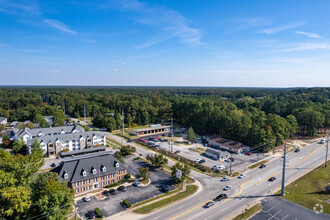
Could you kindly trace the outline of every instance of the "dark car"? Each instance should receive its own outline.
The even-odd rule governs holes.
[[[124,186],[119,186],[117,190],[118,191],[124,191],[122,192],[126,191],[126,187]]]
[[[163,192],[168,192],[169,190],[169,188],[165,185],[163,185],[160,187]]]
[[[88,218],[89,219],[95,219],[96,217],[96,213],[95,215],[94,211],[90,210],[91,211],[88,211],[86,215]]]
[[[265,166],[267,165],[263,164],[260,166],[258,167],[261,168],[261,169],[267,167]]]
[[[227,158],[230,160],[233,162],[234,162],[234,158]]]
[[[116,190],[114,189],[110,189],[109,192],[111,194],[115,194]]]
[[[178,151],[175,151],[175,155],[176,154],[180,153],[180,150],[176,150]]]
[[[221,194],[217,196],[216,199],[218,201],[220,201],[227,198],[227,194]]]
[[[268,181],[272,182],[273,181],[277,179],[275,177],[271,177]]]
[[[208,208],[216,204],[212,201],[207,203],[203,206],[206,208]]]
[[[127,140],[127,143],[131,143],[133,141],[131,140]]]
[[[299,151],[300,153],[300,149],[298,147],[294,152],[298,153]]]
[[[105,190],[105,192],[104,190],[102,194],[106,196],[110,195],[109,194],[109,191]]]
[[[201,163],[205,163],[205,159],[202,159],[198,162]]]
[[[56,167],[56,165],[57,164],[53,163],[49,166],[54,167]]]

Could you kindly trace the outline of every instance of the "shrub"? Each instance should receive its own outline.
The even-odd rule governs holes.
[[[95,208],[94,211],[98,218],[103,218],[104,216],[102,212],[99,208]]]
[[[131,178],[131,174],[129,173],[128,173],[123,177],[126,179],[130,179]]]
[[[111,188],[117,186],[119,186],[122,182],[122,180],[119,180],[119,181],[112,184],[109,184],[104,187],[106,188]]]
[[[131,206],[131,203],[125,199],[124,201],[123,199],[123,204],[128,208],[132,207]]]
[[[140,159],[140,157],[136,157],[132,160],[135,161]]]

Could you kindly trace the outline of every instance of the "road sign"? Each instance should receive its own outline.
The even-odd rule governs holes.
[[[178,169],[176,169],[176,177],[179,179],[183,178],[182,177],[182,171]]]

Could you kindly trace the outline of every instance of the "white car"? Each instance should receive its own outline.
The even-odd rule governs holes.
[[[232,188],[232,186],[231,185],[227,185],[223,190],[227,191],[228,190]]]
[[[199,163],[201,159],[199,158],[197,158],[197,160],[196,158],[194,162]]]
[[[86,196],[84,198],[83,196],[83,201],[88,202],[90,201],[90,197]]]
[[[241,179],[245,177],[246,175],[247,174],[242,174],[237,177],[240,179]]]
[[[324,144],[325,143],[325,139],[321,139],[320,144]]]
[[[220,180],[220,181],[225,182],[223,181],[227,181],[231,180],[227,177],[225,177]]]

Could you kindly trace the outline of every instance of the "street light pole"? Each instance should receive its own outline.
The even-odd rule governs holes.
[[[281,195],[284,196],[285,194],[285,177],[286,161],[286,140],[285,138],[284,152],[283,167],[282,178],[282,182]]]
[[[327,167],[327,162],[328,158],[327,160],[328,155],[328,151],[329,139],[329,134],[330,132],[328,132],[327,141],[326,150],[325,163],[325,167]]]

